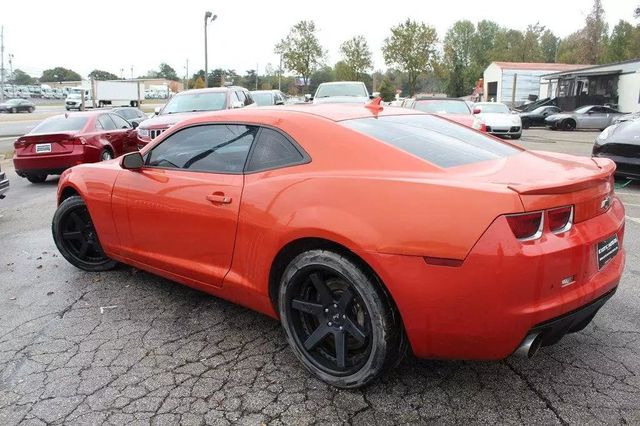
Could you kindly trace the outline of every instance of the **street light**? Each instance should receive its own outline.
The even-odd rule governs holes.
[[[205,87],[208,87],[208,50],[207,45],[208,41],[207,32],[207,27],[209,23],[214,21],[218,16],[213,14],[209,11],[206,11],[204,18],[204,42],[205,64]]]
[[[12,66],[14,55],[12,54],[8,54],[8,58],[10,70],[11,86],[12,91],[15,97],[15,78],[13,74],[13,66]]]

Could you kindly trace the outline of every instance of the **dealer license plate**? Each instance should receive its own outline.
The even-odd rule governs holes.
[[[51,143],[48,143],[44,144],[36,144],[35,147],[35,152],[38,153],[50,153],[52,150]]]
[[[601,241],[597,244],[597,250],[598,270],[602,269],[605,265],[615,257],[619,250],[619,246],[617,234],[613,236],[605,240]]]

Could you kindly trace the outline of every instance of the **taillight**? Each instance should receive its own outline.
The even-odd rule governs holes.
[[[527,241],[537,239],[542,235],[544,220],[544,212],[538,210],[538,212],[509,215],[505,216],[515,237],[522,241]]]
[[[549,210],[547,211],[549,228],[553,233],[560,233],[568,231],[571,228],[573,220],[573,206],[566,206],[558,208]]]
[[[20,149],[25,147],[26,145],[26,144],[23,140],[19,139],[14,142],[14,149]]]

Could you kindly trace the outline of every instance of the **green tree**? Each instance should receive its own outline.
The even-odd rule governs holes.
[[[391,36],[385,39],[382,50],[386,65],[395,66],[407,74],[408,90],[410,97],[415,93],[415,87],[417,78],[420,74],[425,73],[431,69],[431,63],[436,54],[435,45],[437,41],[437,34],[434,28],[423,23],[408,19],[404,22],[391,28]]]
[[[191,80],[194,81],[194,85],[193,88],[198,89],[204,88],[205,86],[204,80],[202,76],[198,76],[195,80]],[[204,70],[203,73],[204,75]]]
[[[35,83],[35,79],[25,72],[19,69],[14,69],[12,78],[10,82],[13,84],[20,85],[30,85]]]
[[[350,73],[350,77],[348,80],[360,80],[360,75],[368,71],[373,67],[372,54],[366,40],[363,35],[358,35],[344,42],[340,47],[340,51],[343,57],[343,61]]]
[[[491,53],[494,50],[497,36],[501,30],[498,24],[492,21],[487,20],[483,20],[477,23],[474,41],[474,46],[471,53],[472,57],[472,62],[476,64],[479,69],[484,70],[492,61],[497,60],[492,58]]]
[[[312,73],[308,82],[308,86],[304,87],[308,89],[308,93],[313,94],[321,83],[327,82],[331,82],[336,80],[336,76],[335,72],[333,68],[329,66],[323,66]]]
[[[540,44],[540,40],[545,30],[545,27],[540,25],[538,21],[536,24],[528,26],[523,36],[522,49],[521,53],[523,62],[541,62],[544,57]]]
[[[251,69],[246,71],[246,73],[242,78],[240,85],[250,90],[255,90],[257,84],[258,78],[257,74],[255,69]]]
[[[467,94],[470,92],[477,77],[477,71],[475,65],[472,67],[472,52],[474,47],[475,29],[474,24],[467,20],[455,22],[451,28],[446,33],[443,46],[444,54],[444,64],[448,72],[448,79],[447,92],[450,96],[459,97]]]
[[[40,79],[41,82],[49,82],[72,81],[81,81],[82,77],[76,72],[72,70],[61,67],[55,67],[55,68],[44,70]]]
[[[543,61],[550,63],[556,62],[556,57],[558,49],[559,42],[559,38],[554,35],[554,33],[547,29],[543,33],[540,38],[540,47]]]
[[[352,69],[347,65],[345,61],[342,60],[337,62],[334,66],[335,79],[338,81],[347,81],[352,80]]]
[[[159,70],[157,74],[159,78],[164,78],[169,80],[178,81],[180,80],[175,70],[171,66],[166,63],[161,63],[159,66]]]
[[[604,58],[604,54],[607,34],[607,26],[604,15],[604,10],[602,6],[601,0],[594,0],[593,6],[591,12],[587,15],[583,32],[584,47],[586,54],[586,60],[592,64],[601,63]]]
[[[582,31],[576,31],[560,41],[557,51],[557,62],[561,63],[580,64],[585,64],[590,63],[586,55],[586,51],[583,49],[584,43],[583,35]]]
[[[379,88],[380,96],[384,102],[389,102],[395,100],[396,93],[396,89],[393,85],[388,78],[384,78],[381,83]]]
[[[277,44],[275,48],[275,53],[280,54],[285,68],[296,73],[302,77],[305,89],[309,89],[309,79],[311,75],[321,63],[324,56],[324,52],[316,35],[316,27],[314,21],[306,21],[302,20],[292,27],[288,35]]]
[[[94,70],[88,74],[88,77],[97,80],[115,80],[119,79],[118,76],[110,72],[96,69]]]
[[[608,40],[605,57],[607,62],[614,62],[626,60],[634,58],[633,54],[635,49],[634,42],[635,31],[638,31],[631,24],[621,19],[613,29],[611,35]]]

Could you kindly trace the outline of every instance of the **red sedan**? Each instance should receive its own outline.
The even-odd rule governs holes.
[[[58,175],[70,167],[84,163],[90,163],[112,159],[125,153],[137,150],[136,136],[133,128],[127,121],[118,115],[107,111],[94,111],[88,112],[68,113],[51,117],[43,121],[30,132],[20,138],[14,143],[15,155],[13,159],[16,172],[19,176],[27,178],[31,183],[40,183],[45,181],[48,175]]]
[[[57,210],[53,220],[53,236],[59,250],[70,263],[87,271],[105,271],[121,262],[154,273],[280,319],[294,353],[309,371],[334,386],[350,388],[366,385],[399,360],[409,346],[419,358],[498,360],[517,352],[532,356],[540,347],[554,344],[565,334],[582,330],[616,289],[624,266],[624,207],[615,195],[612,180],[615,167],[612,161],[529,151],[436,116],[409,110],[372,106],[322,104],[233,110],[196,117],[173,126],[145,148],[116,160],[75,167],[64,173],[59,181]]]
[[[447,98],[425,97],[418,96],[416,99],[408,99],[403,103],[403,107],[413,109],[424,112],[436,114],[471,128],[485,132],[487,127],[484,122],[474,115],[474,112],[464,100],[456,98]]]

